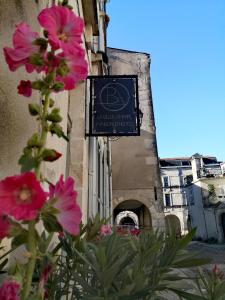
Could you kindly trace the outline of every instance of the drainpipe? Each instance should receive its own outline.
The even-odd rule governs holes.
[[[216,210],[214,209],[213,208],[215,220],[216,227],[217,235],[218,238],[217,239],[219,243],[219,232],[217,224],[216,214]]]
[[[201,196],[202,200],[203,212],[205,227],[207,239],[210,238],[208,236],[208,232],[207,227],[205,213],[205,209],[203,203],[203,196],[202,189],[200,186],[201,190]]]

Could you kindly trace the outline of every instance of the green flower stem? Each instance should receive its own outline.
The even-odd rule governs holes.
[[[35,230],[36,220],[33,220],[29,222],[28,229],[28,240],[27,249],[30,254],[30,257],[28,263],[26,267],[26,272],[24,280],[24,286],[22,291],[21,300],[29,300],[30,290],[31,292],[32,279],[36,263],[37,253],[36,237],[34,236],[36,235]],[[47,126],[48,126],[46,119],[47,113],[48,115],[49,101],[49,97],[50,93],[47,93],[45,96],[44,102],[41,119],[41,132],[40,141],[42,145],[39,149],[37,155],[39,158],[45,148],[47,137],[48,130]],[[38,180],[40,180],[41,175],[40,171],[41,165],[41,159],[38,165],[35,169],[35,173]]]
[[[36,222],[37,221],[33,220],[29,222],[28,233],[28,250],[30,254],[30,256],[29,261],[27,265],[26,272],[24,280],[24,286],[22,291],[21,300],[28,300],[29,298],[30,290],[31,288],[32,278],[35,266],[36,260],[37,249],[36,248],[35,230],[35,226]]]
[[[45,147],[46,143],[48,130],[47,128],[48,124],[47,125],[46,117],[48,113],[49,103],[49,95],[51,94],[47,93],[45,97],[43,109],[42,113],[41,124],[41,134],[40,141],[42,145],[39,149],[37,154],[39,157],[42,153]],[[40,174],[41,160],[38,165],[35,169],[36,178],[40,180]]]

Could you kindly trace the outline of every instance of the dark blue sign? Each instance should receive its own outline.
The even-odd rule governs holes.
[[[126,76],[93,76],[89,77],[90,83],[90,107],[89,111],[90,115],[89,124],[89,135],[117,136],[140,135],[139,116],[138,93],[138,87],[137,76],[134,75]]]

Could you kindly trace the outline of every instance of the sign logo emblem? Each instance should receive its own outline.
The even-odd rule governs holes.
[[[115,111],[113,112],[119,111],[125,108],[128,104],[130,100],[130,94],[127,88],[127,87],[122,84],[117,82],[118,83],[109,83],[105,85],[102,89],[100,93],[100,103],[103,108],[107,111]]]

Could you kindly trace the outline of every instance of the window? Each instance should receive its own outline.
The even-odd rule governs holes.
[[[163,187],[169,187],[169,177],[168,176],[164,176],[163,179]]]
[[[158,198],[157,195],[157,189],[154,185],[154,196],[156,202]]]
[[[182,166],[190,166],[191,164],[191,162],[187,160],[183,161],[182,162]]]
[[[170,194],[165,194],[165,203],[166,207],[167,207],[171,206],[171,199]]]

